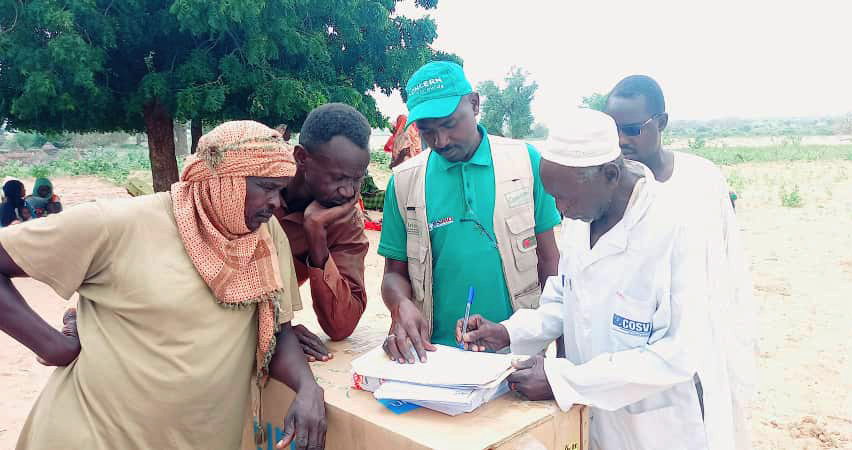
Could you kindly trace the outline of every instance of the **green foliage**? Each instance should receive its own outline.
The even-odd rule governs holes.
[[[736,192],[741,194],[745,189],[747,181],[739,172],[733,171],[727,175],[727,183],[730,189]]]
[[[436,25],[430,17],[414,19],[395,14],[396,0],[350,0],[328,1],[286,0],[159,0],[137,1],[78,0],[17,2],[0,0],[0,123],[6,120],[10,129],[25,131],[87,132],[96,131],[143,131],[146,105],[161,104],[175,120],[198,118],[211,122],[248,117],[273,126],[284,122],[297,132],[309,111],[322,103],[338,101],[348,103],[364,113],[373,127],[387,123],[368,93],[375,88],[386,94],[403,87],[415,69],[432,59],[459,59],[429,47],[437,36]],[[419,7],[435,8],[438,0],[416,0]]]
[[[581,107],[595,110],[600,111],[604,111],[606,104],[608,96],[605,94],[597,93],[593,93],[592,95],[587,97],[583,97],[581,104]]]
[[[782,206],[790,208],[798,208],[803,206],[803,200],[800,194],[798,185],[795,185],[792,190],[788,191],[787,190],[786,186],[782,186],[780,194]]]
[[[501,89],[492,81],[481,82],[477,87],[477,91],[485,98],[482,107],[482,117],[480,122],[493,134],[515,138],[522,138],[530,135],[534,119],[531,110],[531,104],[538,86],[536,82],[527,82],[528,73],[517,67],[512,67],[505,78],[505,88]]]
[[[26,166],[17,161],[10,162],[0,167],[0,177],[8,176],[37,178],[59,175],[75,176],[80,175],[91,175],[103,177],[117,183],[125,182],[129,173],[136,170],[150,170],[150,162],[146,151],[137,147],[131,150],[100,149],[90,150],[78,157],[76,150],[63,150],[56,159],[46,164]]]
[[[383,150],[377,151],[370,151],[370,162],[373,164],[377,164],[383,167],[389,166],[391,159],[391,155]]]
[[[852,116],[841,117],[799,118],[775,119],[743,119],[733,118],[706,120],[670,120],[666,132],[673,137],[684,138],[702,137],[707,138],[738,137],[810,136],[823,136],[852,133]]]
[[[700,136],[695,138],[688,141],[688,145],[689,149],[694,150],[696,150],[701,149],[705,147],[706,143],[705,139]]]
[[[784,146],[778,145],[769,147],[730,147],[720,148],[706,147],[699,149],[690,149],[689,152],[705,158],[719,165],[732,165],[749,162],[788,161],[842,160],[852,160],[852,145],[797,145]]]
[[[795,136],[791,135],[789,136],[784,136],[781,141],[781,145],[784,146],[800,146],[802,142],[802,136]]]
[[[528,139],[541,140],[547,139],[549,135],[549,131],[548,127],[540,123],[536,123],[532,128],[531,132],[527,137]]]
[[[29,171],[29,175],[34,178],[49,177],[51,173],[49,168],[44,165],[33,165]]]
[[[21,149],[25,150],[35,148],[39,148],[47,142],[47,138],[43,134],[35,133],[30,133],[20,132],[15,134],[14,139],[17,146]]]

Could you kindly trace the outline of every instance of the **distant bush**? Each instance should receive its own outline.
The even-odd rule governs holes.
[[[788,136],[784,136],[781,141],[781,145],[784,146],[800,146],[802,142],[802,136],[798,136],[790,135]]]
[[[845,117],[790,118],[786,119],[743,119],[731,118],[707,120],[678,120],[674,118],[670,121],[666,131],[674,137],[683,138],[692,138],[698,136],[702,136],[709,139],[728,137],[766,137],[787,135],[808,136],[819,136],[837,134],[852,134],[852,116]]]
[[[693,150],[701,149],[705,147],[706,143],[706,141],[703,137],[699,136],[697,137],[689,140],[688,143],[688,147]]]
[[[0,167],[0,177],[6,176],[23,177],[47,177],[57,175],[91,175],[103,177],[120,184],[125,182],[129,173],[138,170],[150,170],[150,163],[147,152],[140,148],[127,150],[103,149],[90,150],[79,154],[72,150],[63,150],[56,159],[45,164],[26,166],[17,161],[12,161]]]
[[[47,138],[44,134],[33,133],[19,132],[14,134],[14,138],[15,142],[20,149],[24,150],[36,148],[39,148],[47,142]]]
[[[547,139],[549,135],[549,131],[548,127],[540,123],[536,123],[533,127],[530,134],[526,137],[529,139],[538,140],[542,140]]]
[[[130,134],[121,132],[116,132],[114,133],[98,133],[76,134],[70,135],[71,139],[71,146],[77,148],[108,147],[118,147],[127,144],[134,136]]]
[[[745,189],[746,184],[746,179],[741,175],[737,172],[733,171],[727,176],[727,182],[730,189],[741,194]]]
[[[788,192],[785,186],[782,186],[780,194],[781,198],[781,202],[782,206],[792,208],[798,208],[803,206],[803,200],[800,194],[798,185],[795,185],[793,189]]]
[[[391,155],[383,150],[378,151],[371,151],[370,156],[370,162],[381,166],[386,167],[390,164],[391,159]]]
[[[706,147],[698,149],[690,148],[689,152],[705,158],[719,165],[732,165],[747,162],[789,161],[840,160],[852,160],[852,145],[779,145],[768,147]]]

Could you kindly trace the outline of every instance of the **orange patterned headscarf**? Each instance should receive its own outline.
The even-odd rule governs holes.
[[[296,169],[291,146],[283,142],[280,133],[259,123],[251,121],[231,121],[218,126],[199,140],[197,154],[189,157],[179,183],[174,184],[171,189],[175,219],[186,250],[194,266],[221,305],[241,310],[256,305],[258,316],[257,370],[259,376],[265,375],[274,349],[280,309],[279,298],[284,291],[279,269],[277,253],[266,223],[253,233],[248,229],[245,220],[246,177],[286,177],[294,175]]]

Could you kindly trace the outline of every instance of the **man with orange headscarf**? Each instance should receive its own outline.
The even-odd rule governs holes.
[[[285,421],[285,438],[277,447],[282,448],[294,438],[298,448],[323,448],[325,437],[325,414],[323,392],[314,379],[290,325],[294,309],[301,306],[289,243],[278,222],[269,220],[280,203],[279,193],[296,171],[292,152],[276,131],[253,121],[225,122],[200,139],[197,155],[191,156],[178,183],[169,192],[128,199],[92,202],[72,208],[65,213],[2,230],[0,243],[0,329],[32,350],[45,364],[58,366],[31,412],[18,440],[18,449],[149,449],[174,448],[239,449],[251,396],[251,375],[257,375],[258,386],[270,376],[290,386],[297,394]],[[78,313],[66,314],[63,332],[57,331],[30,309],[9,279],[28,276],[47,284],[66,299],[79,292]],[[261,413],[255,405],[256,420]]]

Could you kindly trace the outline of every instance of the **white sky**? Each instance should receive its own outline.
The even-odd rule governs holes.
[[[582,97],[595,92],[606,93],[620,78],[632,74],[648,74],[657,80],[663,89],[671,119],[688,119],[820,116],[852,113],[852,0],[709,0],[580,1],[560,0],[440,0],[436,10],[426,11],[415,7],[413,0],[398,3],[398,12],[411,18],[428,14],[436,20],[439,36],[433,47],[460,55],[465,60],[465,71],[473,86],[486,79],[501,80],[512,65],[523,67],[540,86],[532,107],[537,120],[553,127],[558,122],[561,110],[578,105]],[[393,118],[406,110],[398,94],[388,97],[378,93],[377,100],[383,113]]]

